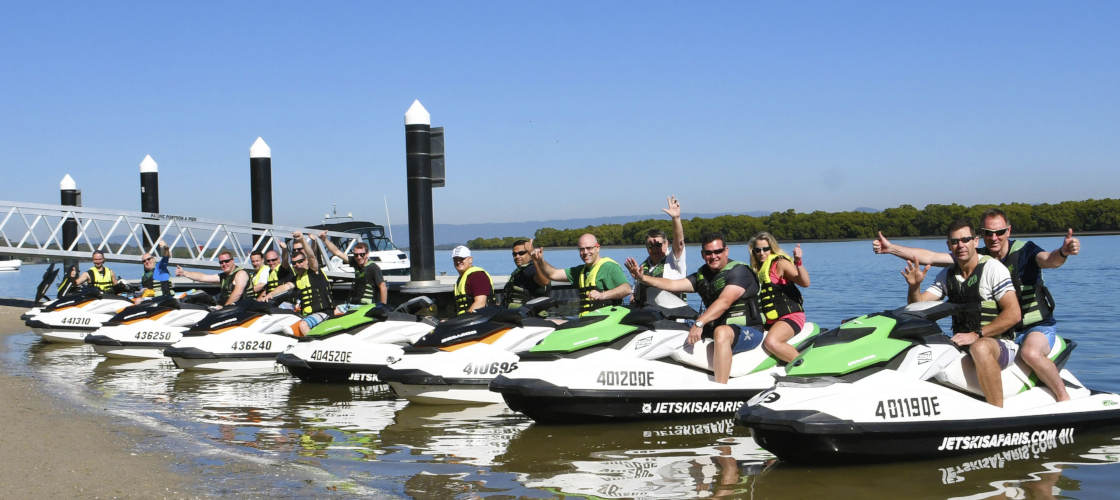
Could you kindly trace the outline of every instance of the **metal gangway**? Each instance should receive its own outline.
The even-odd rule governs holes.
[[[241,267],[250,267],[249,256],[252,251],[280,250],[277,241],[291,241],[293,232],[302,232],[309,244],[316,246],[325,272],[332,278],[353,278],[353,271],[340,259],[332,257],[318,237],[321,231],[299,227],[240,222],[231,222],[165,214],[19,202],[0,201],[0,255],[44,257],[49,259],[89,261],[93,250],[101,250],[108,261],[140,264],[142,253],[153,252],[159,240],[166,242],[171,252],[171,263],[186,267],[219,269],[218,256],[223,250],[230,251]],[[348,252],[361,239],[359,234],[329,231],[328,235],[343,252]],[[66,232],[74,238],[64,243]]]

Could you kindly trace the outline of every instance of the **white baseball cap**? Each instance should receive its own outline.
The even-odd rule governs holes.
[[[461,245],[454,248],[452,252],[452,258],[464,258],[471,257],[471,252],[469,248]]]

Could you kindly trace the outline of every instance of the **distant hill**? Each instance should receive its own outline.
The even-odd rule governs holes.
[[[642,220],[668,218],[664,213],[659,212],[654,214],[568,219],[558,219],[538,221],[495,223],[460,224],[434,224],[434,235],[437,246],[451,246],[464,243],[469,240],[480,237],[487,238],[515,236],[533,236],[536,230],[545,227],[560,229],[568,229],[607,224],[622,224]],[[408,246],[408,224],[395,225],[391,227],[394,243],[403,248]],[[753,212],[724,213],[685,214],[685,220],[694,217],[710,218],[725,215],[747,215],[756,217],[770,215],[771,211],[751,211]]]

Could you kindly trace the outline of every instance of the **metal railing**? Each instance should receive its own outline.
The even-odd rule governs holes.
[[[316,247],[325,271],[333,277],[352,278],[352,273],[342,270],[337,258],[333,259],[317,236],[320,231],[300,227],[221,221],[164,214],[18,202],[0,201],[0,255],[34,256],[58,259],[89,260],[92,250],[101,250],[108,261],[139,263],[141,254],[154,251],[158,240],[166,242],[171,252],[172,264],[200,268],[218,269],[218,253],[229,250],[240,265],[249,266],[249,254],[255,250],[279,249],[276,242],[290,240],[293,232],[303,232],[307,242]],[[356,233],[327,232],[342,251],[347,252],[361,239]],[[68,221],[74,236],[72,241],[63,242]],[[159,232],[153,240],[149,233],[148,226]]]

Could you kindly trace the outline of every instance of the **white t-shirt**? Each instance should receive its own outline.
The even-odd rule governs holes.
[[[1007,292],[1015,290],[1008,270],[1002,263],[995,259],[988,259],[979,278],[979,292],[982,300],[993,300],[998,302]],[[934,283],[925,291],[935,295],[939,299],[945,296],[946,285],[952,266],[943,270],[936,276]],[[964,280],[959,274],[954,274],[953,279],[962,284]]]

